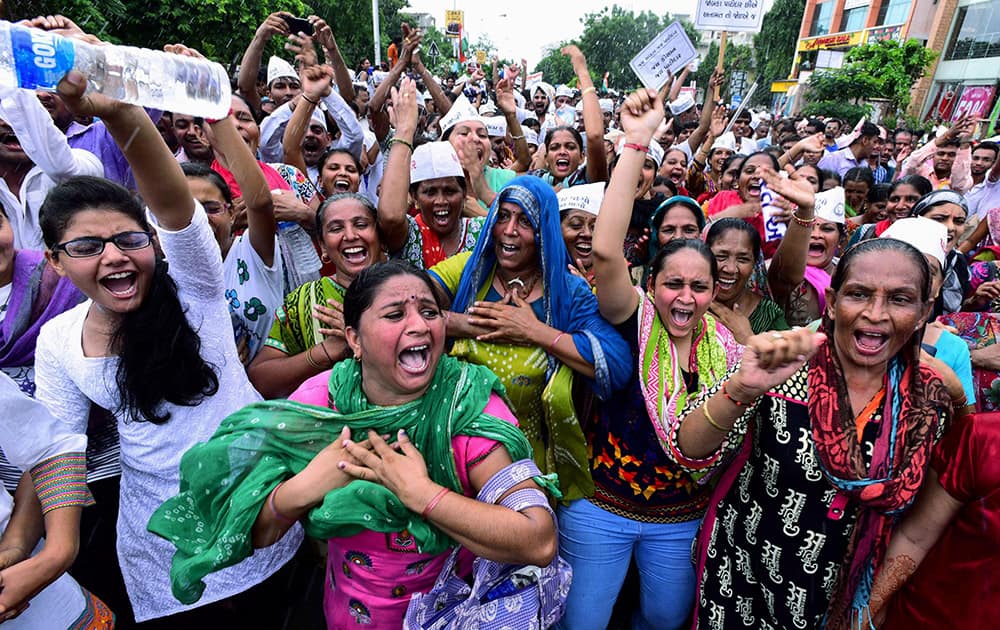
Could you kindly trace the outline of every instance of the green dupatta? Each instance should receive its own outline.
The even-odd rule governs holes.
[[[190,604],[199,599],[205,586],[201,579],[208,574],[236,564],[252,554],[251,529],[270,492],[279,482],[300,472],[318,452],[335,440],[345,424],[352,429],[352,439],[363,439],[368,429],[393,436],[403,428],[427,462],[429,476],[435,482],[462,493],[450,440],[457,435],[488,438],[503,443],[514,461],[531,458],[531,448],[517,426],[482,412],[493,392],[503,395],[503,386],[490,370],[445,356],[439,361],[431,386],[421,398],[393,408],[370,405],[361,388],[361,365],[356,361],[340,361],[331,372],[330,395],[338,411],[279,399],[252,404],[226,418],[209,441],[194,446],[183,456],[180,466],[180,493],[163,503],[153,514],[147,528],[177,546],[171,568],[172,593],[181,603]],[[332,490],[302,521],[308,535],[320,539],[347,537],[368,530],[380,532],[410,531],[422,553],[438,554],[455,544],[447,535],[416,513],[409,511],[391,491],[376,483],[356,479],[343,488]],[[558,496],[555,479],[535,478],[542,487]]]

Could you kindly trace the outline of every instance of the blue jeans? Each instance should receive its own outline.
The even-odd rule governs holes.
[[[633,629],[668,630],[681,627],[688,618],[694,603],[696,576],[691,561],[691,545],[700,524],[700,519],[674,524],[654,524],[635,521],[606,511],[584,499],[579,499],[559,508],[560,555],[573,566],[573,578],[565,615],[559,625],[562,630],[605,630],[634,552],[640,576],[640,608],[633,620]]]

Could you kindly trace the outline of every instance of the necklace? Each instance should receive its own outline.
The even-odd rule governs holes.
[[[504,286],[507,295],[516,290],[521,298],[526,300],[530,295],[541,276],[540,271],[535,270],[528,279],[527,282],[520,277],[516,277],[505,281],[498,272],[496,277]]]

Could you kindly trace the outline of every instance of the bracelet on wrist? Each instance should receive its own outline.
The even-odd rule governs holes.
[[[288,526],[293,525],[296,521],[290,518],[278,510],[275,501],[275,497],[278,491],[285,482],[283,481],[276,485],[269,495],[267,501],[269,509],[274,517],[280,522]]]
[[[399,137],[395,137],[390,139],[388,144],[391,150],[392,145],[397,144],[397,143],[407,147],[412,155],[414,148],[411,142]]]
[[[743,402],[734,398],[729,394],[727,389],[728,381],[727,381],[722,384],[721,392],[725,399],[738,407],[743,408],[747,408],[750,403]]]
[[[593,86],[589,86],[591,87],[586,88],[581,92],[581,96],[587,95],[587,94],[592,92],[596,92],[596,88]]]
[[[325,368],[312,358],[311,351],[313,347],[309,347],[305,352],[305,356],[308,364],[313,368],[322,372]]]
[[[714,428],[720,432],[728,434],[731,428],[727,428],[718,423],[712,416],[709,410],[707,399],[703,404],[701,408],[704,416],[708,423]]]
[[[648,153],[649,149],[647,144],[646,146],[636,143],[625,143],[622,148],[630,149],[644,153]]]
[[[813,226],[816,221],[815,217],[808,219],[804,219],[799,217],[797,213],[793,212],[791,216],[794,222],[800,226],[809,228]]]
[[[448,488],[444,487],[429,501],[427,505],[421,513],[421,516],[426,519],[430,513],[438,504],[445,495],[452,491]]]
[[[314,106],[318,106],[319,102],[319,100],[313,100],[308,97],[305,93],[302,93],[302,98],[306,101],[314,105]]]

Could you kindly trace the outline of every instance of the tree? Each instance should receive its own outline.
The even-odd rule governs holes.
[[[568,43],[562,43],[547,50],[546,56],[535,66],[535,72],[543,72],[543,80],[554,85],[559,84],[567,84],[576,77],[570,58],[564,55],[559,51]],[[594,74],[593,70],[591,70],[592,79]]]
[[[902,44],[894,40],[885,40],[854,48],[846,54],[844,67],[817,71],[810,76],[807,95],[810,101],[838,101],[851,100],[856,105],[866,99],[883,98],[889,101],[888,116],[895,116],[909,105],[911,87],[929,68],[937,54],[927,49],[917,40],[909,40]]]
[[[770,84],[774,81],[786,79],[790,74],[802,18],[805,8],[805,0],[776,0],[773,6],[764,17],[760,33],[754,36],[753,44],[759,87],[753,99],[754,104],[768,104],[770,100]]]
[[[599,12],[587,14],[582,20],[585,29],[578,40],[564,43],[550,50],[548,55],[534,69],[546,71],[545,80],[551,83],[561,83],[575,76],[571,68],[568,74],[560,58],[559,49],[567,43],[575,43],[586,56],[589,69],[594,77],[602,77],[605,71],[609,73],[609,85],[621,88],[633,87],[639,82],[629,66],[630,60],[663,29],[675,20],[667,13],[660,14],[644,11],[638,14],[615,5]],[[682,26],[694,45],[700,42],[700,34],[689,22],[681,21]]]
[[[250,3],[239,0],[111,0],[15,0],[4,3],[6,19],[17,20],[41,15],[62,14],[77,22],[83,29],[107,41],[158,49],[168,43],[183,43],[199,50],[207,56],[224,64],[237,63],[259,24],[272,12],[283,10],[298,16],[318,15],[326,19],[333,29],[347,64],[356,65],[364,58],[371,58],[374,51],[370,0],[312,0],[307,4],[301,0],[266,0]],[[400,33],[403,16],[397,12],[407,4],[407,0],[379,0],[382,51],[388,47],[391,35]],[[268,54],[280,54],[282,42],[272,42]]]
[[[747,90],[753,79],[752,72],[754,51],[749,45],[727,44],[726,52],[723,64],[723,71],[726,78],[720,90],[720,98],[727,102],[731,100],[730,87],[729,81],[734,70],[740,70],[748,73]],[[710,78],[718,62],[719,46],[716,42],[712,42],[693,77],[697,85],[707,89]],[[763,90],[762,86],[758,85],[757,91]]]

